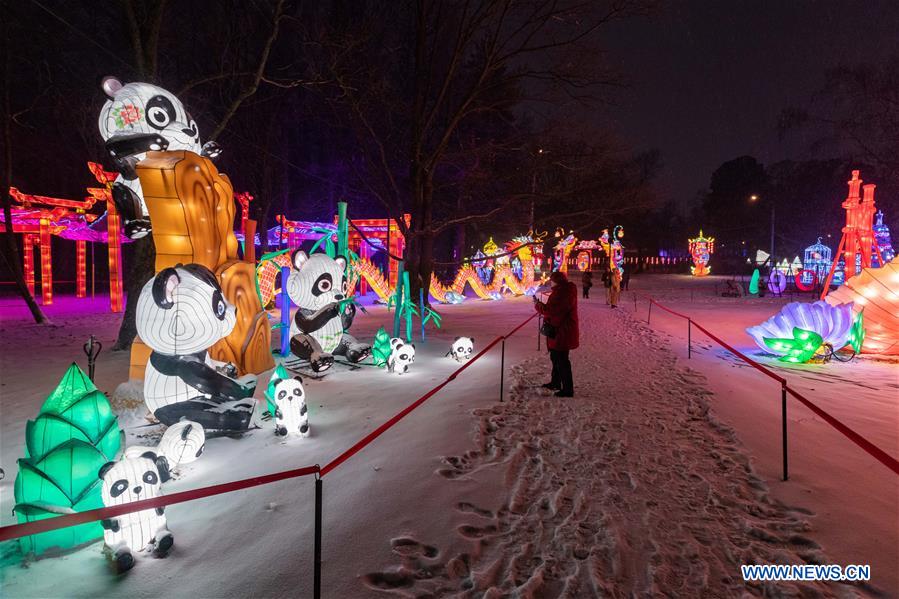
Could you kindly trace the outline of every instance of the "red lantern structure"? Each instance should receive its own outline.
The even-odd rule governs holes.
[[[863,181],[859,177],[860,170],[852,170],[852,179],[848,181],[849,194],[841,206],[846,210],[846,225],[841,229],[843,233],[839,247],[823,286],[821,300],[826,296],[840,258],[844,260],[845,281],[858,274],[856,264],[858,257],[861,269],[872,267],[872,256],[877,256],[879,264],[884,264],[873,230],[873,220],[875,212],[875,204],[874,200],[875,184],[862,185]],[[863,197],[859,193],[860,187],[863,191]]]

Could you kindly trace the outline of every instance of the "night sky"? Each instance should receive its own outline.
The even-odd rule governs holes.
[[[778,113],[789,106],[805,106],[823,83],[826,70],[842,64],[878,63],[899,49],[899,2],[769,0],[765,1],[673,1],[652,19],[617,23],[608,42],[610,61],[629,79],[630,88],[622,92],[613,109],[613,126],[623,140],[637,150],[660,148],[665,166],[656,185],[661,197],[683,203],[691,201],[699,190],[707,187],[712,172],[724,161],[749,153],[765,164],[788,158],[812,158],[807,149],[814,136],[811,132],[804,140],[796,134],[781,142],[776,129]]]

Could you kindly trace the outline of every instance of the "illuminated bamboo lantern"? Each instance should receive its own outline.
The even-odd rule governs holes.
[[[234,363],[240,374],[264,372],[275,365],[270,351],[271,327],[257,294],[255,265],[238,259],[238,244],[233,228],[235,205],[231,183],[227,177],[219,173],[211,160],[186,150],[165,152],[150,152],[136,167],[150,219],[153,224],[153,237],[156,249],[156,271],[179,264],[201,264],[214,272],[219,280],[226,299],[237,308],[237,323],[232,333],[211,347],[208,354],[215,360]],[[142,380],[150,349],[136,339],[132,347],[130,378]]]

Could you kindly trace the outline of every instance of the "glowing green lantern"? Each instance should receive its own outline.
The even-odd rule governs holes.
[[[804,363],[811,359],[823,344],[823,338],[816,332],[795,327],[793,329],[793,339],[781,338],[772,338],[764,337],[763,340],[767,346],[776,352],[784,354],[778,359],[782,361],[796,363]]]
[[[750,282],[749,287],[749,293],[754,295],[759,293],[759,284],[760,274],[758,269],[754,269]]]
[[[98,475],[100,466],[115,459],[121,447],[122,432],[118,425],[117,419],[105,395],[97,389],[80,368],[73,362],[56,388],[45,401],[36,419],[26,423],[25,457],[18,461],[19,472],[14,485],[15,509],[19,522],[29,522],[63,514],[83,511],[103,506]],[[67,549],[102,537],[102,527],[95,522],[21,538],[20,543],[24,552],[39,554],[52,548]]]
[[[863,311],[856,316],[850,329],[848,344],[851,346],[856,353],[860,353],[861,351],[865,336],[863,313]]]
[[[390,337],[382,326],[380,327],[375,336],[375,337],[372,349],[372,359],[374,364],[380,367],[385,366],[391,353]]]

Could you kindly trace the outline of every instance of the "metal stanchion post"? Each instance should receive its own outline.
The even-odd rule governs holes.
[[[781,389],[782,399],[782,437],[783,471],[783,480],[788,481],[788,459],[787,436],[787,390],[786,383],[784,382]]]
[[[503,337],[501,347],[501,364],[500,387],[500,402],[503,402],[504,396],[504,369],[505,347],[505,337]]]
[[[314,527],[314,557],[313,580],[313,595],[314,599],[321,599],[321,558],[322,536],[322,480],[320,476],[316,475],[315,484],[315,504]]]
[[[691,359],[692,355],[691,331],[692,327],[692,320],[688,318],[688,359]]]
[[[653,299],[650,299],[649,307],[648,311],[647,324],[650,324],[651,320],[651,315],[653,303]]]
[[[537,322],[537,351],[539,352],[541,349],[541,333],[540,333],[542,326],[542,316],[538,315]]]

